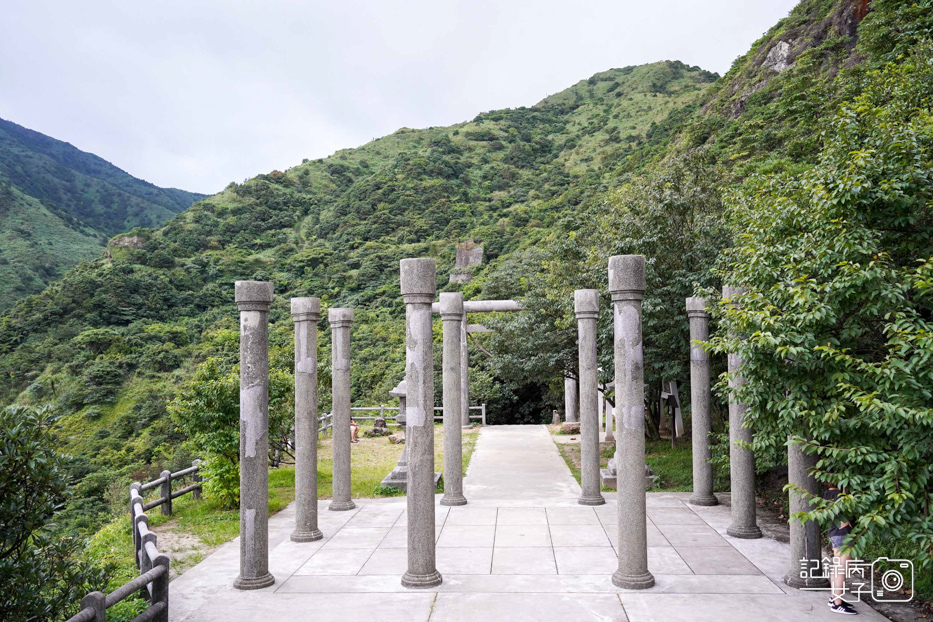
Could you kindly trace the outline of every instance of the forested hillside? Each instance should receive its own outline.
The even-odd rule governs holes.
[[[403,374],[404,314],[398,289],[398,260],[427,254],[438,259],[440,289],[464,291],[468,297],[522,297],[534,312],[494,321],[501,331],[485,345],[495,356],[476,355],[471,361],[472,398],[489,403],[493,421],[537,422],[558,402],[560,381],[573,352],[572,288],[605,286],[605,259],[610,253],[639,252],[649,257],[649,296],[645,302],[647,381],[653,391],[661,379],[684,379],[687,340],[681,305],[696,287],[718,287],[717,262],[736,234],[726,223],[724,200],[754,174],[796,174],[819,162],[829,126],[842,104],[858,96],[883,64],[909,55],[931,31],[929,1],[915,4],[875,0],[867,13],[861,0],[806,0],[773,28],[722,78],[675,61],[604,71],[528,108],[484,112],[470,121],[444,128],[404,129],[358,148],[256,177],[203,200],[157,229],[137,228],[111,241],[108,256],[82,263],[40,294],[25,298],[0,320],[0,402],[54,405],[62,415],[62,432],[75,456],[72,467],[81,484],[70,515],[90,528],[109,512],[110,495],[126,481],[191,459],[165,406],[208,357],[226,375],[236,362],[238,333],[232,281],[240,279],[272,280],[277,294],[271,313],[272,368],[288,374],[292,359],[289,296],[320,296],[328,306],[354,306],[352,396],[357,404],[382,403]],[[448,283],[458,241],[482,243],[486,260],[469,284]],[[329,336],[322,321],[322,409],[328,409]]]
[[[71,145],[0,118],[0,312],[10,308],[16,299],[42,290],[50,282],[81,261],[100,255],[109,237],[137,226],[158,226],[204,196],[171,188],[161,188],[133,177],[99,157],[79,150]]]

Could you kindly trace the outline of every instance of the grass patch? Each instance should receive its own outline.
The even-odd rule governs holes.
[[[239,510],[223,509],[218,502],[205,495],[198,501],[187,495],[173,500],[173,515],[164,517],[156,507],[148,513],[150,525],[157,533],[162,528],[171,527],[172,533],[192,536],[200,542],[200,549],[188,554],[181,569],[187,568],[201,560],[215,548],[239,535]],[[352,497],[357,498],[390,497],[403,495],[398,489],[382,486],[381,481],[396,464],[405,446],[393,444],[385,437],[361,438],[359,443],[352,445]],[[101,563],[109,565],[113,574],[107,590],[112,591],[137,576],[129,519],[126,515],[113,519],[89,539],[89,554]],[[269,470],[269,516],[283,509],[295,499],[295,472],[292,464]],[[319,440],[318,471],[319,499],[332,498],[332,439]],[[144,601],[131,599],[108,611],[108,620],[119,622],[132,619],[146,607]],[[467,470],[479,435],[480,427],[463,430],[463,473]],[[438,424],[435,428],[435,465],[440,470],[443,465],[443,426]],[[146,496],[147,500],[155,499],[159,492],[157,488]]]
[[[687,439],[682,439],[676,447],[671,448],[669,440],[646,441],[646,463],[658,477],[657,484],[649,490],[655,491],[676,492],[692,491],[692,449]],[[562,457],[576,480],[581,482],[580,465],[580,445],[573,443],[555,443]],[[714,491],[730,491],[728,469],[714,469]],[[600,443],[600,468],[606,468],[615,451],[615,443]],[[604,492],[612,489],[603,488]]]

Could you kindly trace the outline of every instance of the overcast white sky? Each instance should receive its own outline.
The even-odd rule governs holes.
[[[608,68],[674,59],[720,73],[798,2],[794,0],[599,0],[581,2],[488,0],[343,1],[303,0],[4,0],[0,20],[0,116],[93,152],[138,177],[159,184],[212,194],[233,182],[358,145],[401,128],[446,125],[473,118],[480,111],[533,104],[550,94]]]

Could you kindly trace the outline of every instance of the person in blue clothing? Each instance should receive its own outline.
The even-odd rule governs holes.
[[[857,615],[857,612],[851,604],[842,599],[845,592],[845,581],[851,556],[841,551],[844,540],[852,530],[851,520],[844,517],[837,517],[835,521],[829,526],[828,533],[834,556],[834,567],[831,573],[830,580],[832,591],[828,604],[833,612],[845,615]],[[835,483],[828,483],[823,498],[828,501],[835,501],[841,493]]]

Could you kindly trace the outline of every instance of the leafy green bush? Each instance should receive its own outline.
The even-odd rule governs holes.
[[[58,620],[76,611],[81,599],[87,592],[103,588],[107,583],[106,572],[87,559],[84,540],[55,534],[53,519],[69,495],[68,480],[63,457],[56,452],[57,439],[53,431],[54,419],[49,408],[34,409],[12,406],[0,412],[0,585],[4,586],[4,597],[0,599],[0,616],[2,620],[40,622]]]
[[[239,395],[240,383],[238,366],[226,367],[218,358],[208,358],[197,370],[193,378],[169,405],[169,411],[174,421],[186,434],[194,453],[201,457],[205,493],[228,508],[239,507]],[[283,369],[270,366],[269,403],[269,439],[287,438],[293,416],[294,387],[291,374]],[[270,442],[270,453],[274,450]]]
[[[723,280],[749,288],[738,306],[721,308],[723,327],[748,338],[739,341],[720,331],[712,343],[717,351],[741,353],[746,381],[737,397],[749,405],[748,422],[756,431],[754,447],[761,462],[782,461],[788,435],[818,457],[817,479],[836,483],[847,492],[835,503],[818,502],[817,509],[801,517],[825,523],[839,516],[858,517],[846,546],[858,556],[872,544],[904,539],[914,543],[917,561],[930,562],[933,550],[933,230],[933,46],[923,45],[906,61],[868,74],[864,93],[843,108],[822,137],[826,144],[818,165],[805,174],[755,177],[729,199],[729,213],[738,236],[735,248],[725,254]]]

